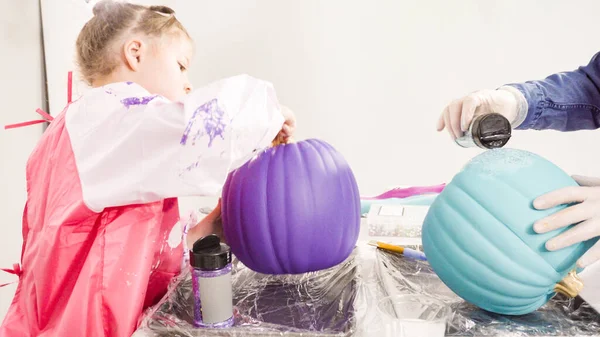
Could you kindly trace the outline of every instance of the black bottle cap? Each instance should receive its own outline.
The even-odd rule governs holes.
[[[190,255],[190,265],[196,269],[208,271],[219,270],[225,268],[232,260],[230,247],[226,244],[222,243],[217,235],[211,234],[196,241],[189,253]]]
[[[503,116],[497,113],[483,114],[473,122],[472,133],[473,140],[478,147],[489,149],[500,148],[507,144],[507,143],[511,137],[512,128],[510,122]]]

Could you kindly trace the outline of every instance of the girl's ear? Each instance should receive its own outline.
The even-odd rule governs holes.
[[[143,42],[139,39],[133,39],[127,41],[123,46],[123,52],[124,58],[128,67],[133,71],[138,71],[140,64],[143,52],[145,51],[145,46]]]

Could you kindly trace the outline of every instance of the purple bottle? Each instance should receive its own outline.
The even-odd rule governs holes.
[[[192,277],[194,301],[194,322],[196,327],[224,328],[233,326],[234,321],[233,314],[232,286],[231,277],[232,268],[231,261],[231,252],[229,246],[221,242],[218,236],[213,234],[202,238],[195,242],[190,253],[190,264],[192,268]]]

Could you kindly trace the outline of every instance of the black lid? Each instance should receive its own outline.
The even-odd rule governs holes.
[[[511,125],[507,118],[497,113],[483,114],[473,122],[472,133],[473,140],[477,146],[488,149],[504,147],[511,137],[511,132],[512,130]]]
[[[193,268],[197,269],[210,271],[211,270],[217,270],[225,268],[232,261],[230,247],[224,243],[220,243],[220,239],[217,235],[211,234],[196,241],[189,253],[190,255],[190,264]]]

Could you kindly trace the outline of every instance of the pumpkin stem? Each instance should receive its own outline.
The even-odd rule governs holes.
[[[283,137],[277,137],[272,143],[272,147],[278,146],[284,144],[294,143],[294,139],[290,137],[290,138],[286,139],[288,140],[286,141],[285,142]]]
[[[565,278],[555,285],[554,291],[562,294],[568,297],[572,298],[576,297],[583,288],[584,285],[582,280],[580,279],[575,270],[572,270]]]

